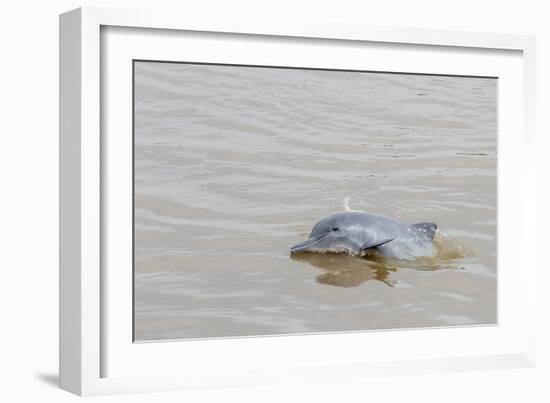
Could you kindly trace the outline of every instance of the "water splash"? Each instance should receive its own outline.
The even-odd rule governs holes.
[[[458,262],[462,259],[473,255],[473,252],[467,247],[445,232],[438,229],[433,239],[434,251],[433,255],[420,257],[411,262],[407,262],[407,265],[418,269],[431,270],[436,270],[442,268],[448,268],[457,267]]]
[[[459,259],[464,258],[467,256],[472,255],[472,252],[458,241],[445,232],[438,229],[436,232],[436,236],[434,237],[433,242],[435,246],[438,259],[447,261],[448,260]]]
[[[350,212],[364,212],[364,210],[360,210],[352,209],[350,206],[350,202],[351,198],[349,196],[345,196],[343,200],[342,205],[345,211]]]

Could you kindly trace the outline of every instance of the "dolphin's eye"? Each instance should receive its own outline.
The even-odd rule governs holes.
[[[339,228],[337,227],[332,227],[331,230],[334,231],[339,231]]]

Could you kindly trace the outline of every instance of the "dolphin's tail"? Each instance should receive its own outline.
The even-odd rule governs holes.
[[[413,227],[418,230],[422,233],[426,235],[432,241],[438,228],[437,224],[433,223],[418,223],[416,224],[412,224],[412,228]]]

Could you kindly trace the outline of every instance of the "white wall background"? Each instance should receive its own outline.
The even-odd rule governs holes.
[[[182,12],[230,16],[244,13],[251,16],[268,13],[274,19],[320,19],[328,21],[514,33],[535,34],[538,41],[538,137],[539,185],[547,185],[549,170],[548,156],[550,126],[546,120],[550,106],[550,11],[545,9],[545,1],[524,0],[511,2],[487,0],[434,1],[428,0],[331,1],[313,0],[192,0],[174,1],[114,0],[110,1],[32,0],[3,2],[0,26],[0,136],[0,252],[0,313],[0,400],[7,402],[30,401],[74,402],[77,398],[57,388],[58,264],[58,195],[58,14],[81,5],[120,7],[179,7]],[[310,384],[299,386],[286,386],[91,398],[96,401],[160,402],[169,401],[266,401],[376,402],[417,400],[425,402],[506,401],[550,402],[550,352],[549,301],[547,263],[542,257],[547,251],[544,227],[550,224],[546,206],[550,206],[548,190],[541,187],[538,200],[539,216],[538,250],[541,273],[536,281],[539,289],[539,366],[534,369],[404,377],[382,377],[329,384]]]

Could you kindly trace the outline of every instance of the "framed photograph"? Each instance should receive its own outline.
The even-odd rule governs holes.
[[[534,39],[528,36],[352,26],[314,22],[298,25],[265,20],[217,21],[153,12],[83,8],[60,16],[60,381],[62,388],[81,395],[133,392],[343,377],[530,366],[534,361],[534,253],[528,253],[536,220],[534,209]]]

